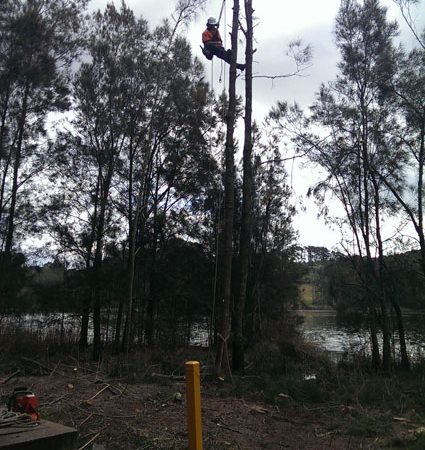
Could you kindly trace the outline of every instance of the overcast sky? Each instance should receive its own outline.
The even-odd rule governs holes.
[[[274,75],[290,73],[294,70],[293,62],[285,55],[289,41],[300,38],[313,47],[313,63],[306,76],[281,79],[272,82],[266,79],[254,79],[254,116],[260,123],[271,107],[279,100],[295,101],[307,108],[312,102],[321,83],[334,79],[338,59],[333,36],[334,21],[341,0],[253,0],[254,14],[258,22],[255,33],[257,51],[254,56],[254,72],[263,75]],[[330,230],[321,219],[317,219],[317,209],[312,201],[305,198],[306,191],[311,184],[318,180],[316,171],[299,168],[297,164],[290,164],[288,168],[296,199],[301,199],[308,212],[298,214],[293,223],[300,234],[300,244],[305,245],[320,245],[332,248],[340,239],[339,232]],[[206,20],[210,15],[218,18],[222,0],[208,0],[206,9],[185,33],[192,43],[194,53],[205,62],[206,79],[211,80],[215,91],[223,90],[223,82],[219,84],[218,77],[221,70],[220,62],[213,62],[213,72],[215,76],[211,78],[211,63],[204,58],[199,47]],[[126,0],[127,5],[138,15],[142,15],[153,27],[172,14],[175,4],[175,0]],[[400,38],[408,49],[416,44],[414,39],[404,23],[397,6],[392,0],[381,0],[381,4],[388,7],[390,19],[398,19],[401,31]],[[233,0],[227,0],[225,10],[220,26],[221,34],[225,39],[225,24],[230,25]],[[421,0],[413,13],[421,30],[425,25],[425,0]],[[91,0],[90,9],[103,9],[109,1],[106,0]],[[239,93],[244,93],[243,79],[239,77],[237,88]],[[121,0],[116,0],[115,4],[120,6]],[[230,46],[230,38],[226,42]]]

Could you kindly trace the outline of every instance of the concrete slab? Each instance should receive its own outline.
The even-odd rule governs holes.
[[[10,427],[0,428],[0,450],[73,450],[76,444],[77,432],[75,429],[51,422],[45,420],[41,420],[39,425],[35,428],[18,428]]]

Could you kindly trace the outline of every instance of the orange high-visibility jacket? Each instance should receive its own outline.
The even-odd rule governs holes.
[[[207,28],[202,34],[202,41],[204,45],[213,45],[219,47],[223,46],[222,45],[222,40],[219,32],[218,29],[209,29]]]

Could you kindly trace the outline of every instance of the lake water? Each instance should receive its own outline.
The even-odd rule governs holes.
[[[303,319],[301,330],[306,341],[314,344],[330,355],[333,360],[338,361],[345,355],[358,351],[370,355],[370,339],[369,332],[365,327],[352,325],[339,321],[335,312],[318,310],[314,311],[297,311]],[[0,334],[6,334],[16,329],[29,331],[38,336],[41,340],[47,337],[59,337],[65,341],[73,342],[78,341],[80,321],[79,316],[68,314],[33,314],[35,315],[11,316],[0,316]],[[425,358],[425,315],[409,313],[404,316],[405,331],[408,351],[412,359]],[[192,324],[189,344],[204,347],[208,346],[208,321],[206,320]],[[108,341],[112,340],[113,331],[111,326],[104,326],[102,330],[103,338]],[[395,349],[397,349],[398,343],[397,332],[393,336]]]
[[[344,322],[338,321],[335,311],[299,311],[299,315],[303,318],[302,333],[307,341],[313,343],[328,353],[336,360],[340,360],[344,354],[348,354],[354,351],[361,351],[366,354],[370,354],[370,339],[369,332],[365,327],[359,326],[355,327]],[[410,313],[404,315],[404,322],[407,348],[410,356],[414,359],[425,357],[425,316],[422,314],[416,314]],[[396,349],[398,345],[398,337],[396,331],[393,338]]]

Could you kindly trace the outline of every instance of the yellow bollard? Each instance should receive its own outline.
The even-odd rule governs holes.
[[[189,450],[203,450],[202,437],[202,428],[201,405],[200,382],[200,365],[198,361],[189,361],[185,363],[186,385],[187,417],[188,434],[189,440]]]

